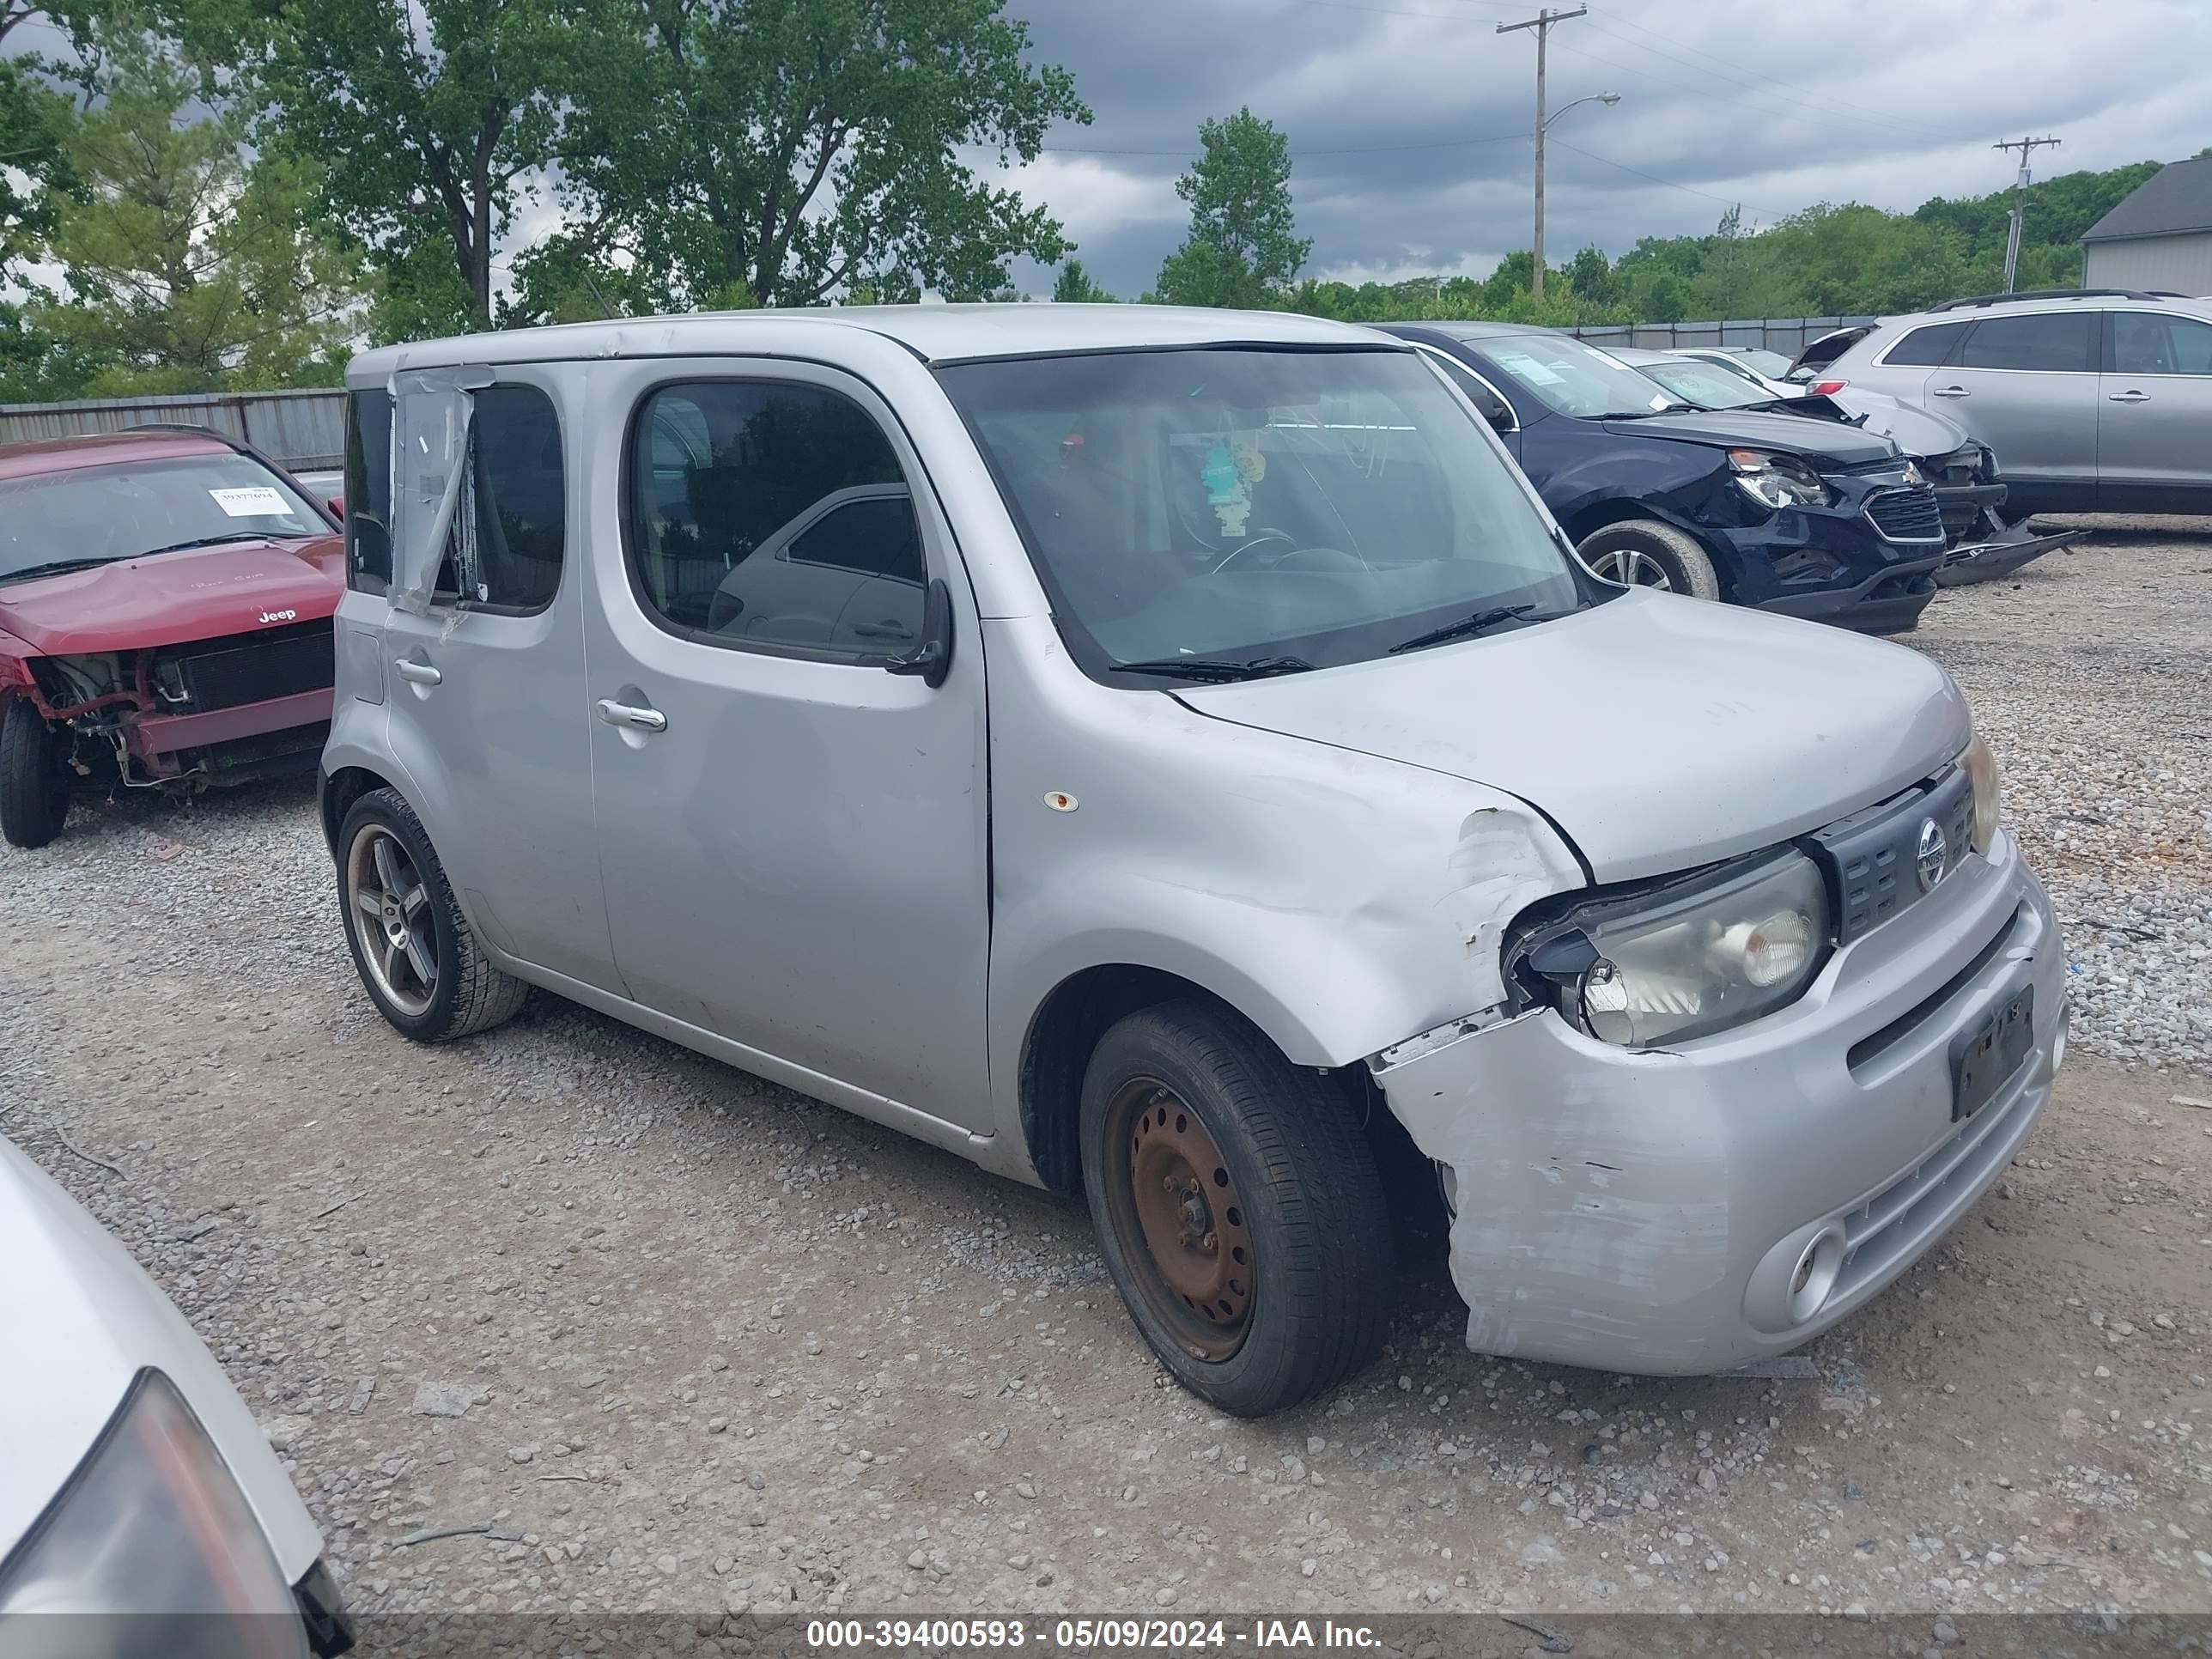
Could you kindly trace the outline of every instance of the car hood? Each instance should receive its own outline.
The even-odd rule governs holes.
[[[0,629],[23,641],[41,654],[56,655],[125,650],[253,631],[256,628],[319,620],[332,614],[343,591],[343,542],[327,535],[301,541],[255,541],[159,554],[27,580],[0,582]]]
[[[1607,431],[1621,435],[1663,438],[1714,446],[1759,448],[1798,454],[1816,468],[1851,467],[1893,457],[1897,451],[1887,440],[1849,425],[1810,422],[1798,416],[1750,410],[1685,410],[1602,422]]]
[[[1966,428],[1937,411],[1915,408],[1886,394],[1848,387],[1830,395],[1831,400],[1851,413],[1866,416],[1861,429],[1888,437],[1906,455],[1929,460],[1948,455],[1972,441]]]
[[[9,1142],[0,1141],[0,1328],[7,1335],[0,1344],[0,1559],[21,1539],[92,1448],[141,1369],[158,1369],[173,1382],[207,1431],[259,1521],[288,1582],[296,1582],[320,1553],[316,1528],[251,1413],[185,1321],[116,1240]]]
[[[1176,692],[1191,709],[1212,717],[1447,773],[1516,795],[1548,816],[1578,848],[1599,883],[1668,873],[1770,845],[1842,817],[1936,770],[1966,744],[1969,719],[1964,700],[1945,672],[1913,651],[1821,625],[1633,589],[1592,609],[1553,622],[1346,667]]]

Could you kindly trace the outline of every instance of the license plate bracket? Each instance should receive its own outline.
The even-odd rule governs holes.
[[[1952,1115],[1954,1122],[1966,1120],[1984,1107],[2029,1057],[2033,1043],[2033,985],[2026,986],[1992,1010],[1985,1018],[1954,1041],[1951,1054],[1954,1094]]]

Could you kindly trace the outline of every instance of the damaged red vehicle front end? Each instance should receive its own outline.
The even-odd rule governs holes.
[[[343,588],[343,547],[334,517],[264,456],[210,432],[144,429],[0,447],[0,831],[15,846],[40,846],[61,832],[72,794],[135,787],[188,791],[313,766],[329,726],[333,673],[331,616]]]

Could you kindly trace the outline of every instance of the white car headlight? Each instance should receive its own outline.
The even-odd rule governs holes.
[[[95,1446],[34,1528],[0,1568],[0,1651],[12,1659],[303,1659],[308,1650],[301,1611],[255,1516],[211,1441],[168,1378],[151,1370],[143,1372]]]
[[[1796,999],[1826,957],[1832,929],[1826,884],[1811,860],[1791,849],[1628,896],[1590,899],[1520,933],[1509,950],[1508,973],[1544,986],[1553,1006],[1577,1028],[1602,1041],[1634,1047],[1707,1035],[1758,1018]]]
[[[1730,449],[1727,457],[1739,486],[1754,500],[1773,509],[1796,506],[1826,506],[1834,499],[1828,485],[1796,457],[1751,449]]]
[[[1972,845],[1976,851],[1987,856],[2001,820],[2002,768],[1985,742],[1978,735],[1973,736],[1960,760],[1971,781],[1973,804]]]

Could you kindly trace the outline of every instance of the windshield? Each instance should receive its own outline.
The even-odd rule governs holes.
[[[47,565],[106,562],[206,541],[262,537],[299,538],[331,533],[324,520],[283,478],[249,456],[228,453],[88,467],[0,480],[0,582],[29,574]]]
[[[1528,605],[1513,624],[1576,608],[1583,592],[1547,522],[1465,404],[1411,351],[1326,352],[1228,349],[1086,355],[968,363],[939,372],[988,460],[1051,597],[1063,636],[1086,670],[1188,658],[1317,667],[1379,656],[1416,635],[1496,607]]]
[[[1531,334],[1479,338],[1468,343],[1470,348],[1492,362],[1519,386],[1555,412],[1580,418],[1650,413],[1675,401],[1634,369],[1610,355],[1565,335]]]
[[[1718,410],[1771,403],[1776,393],[1719,365],[1702,361],[1681,359],[1640,366],[1642,374],[1679,398],[1700,409]]]

